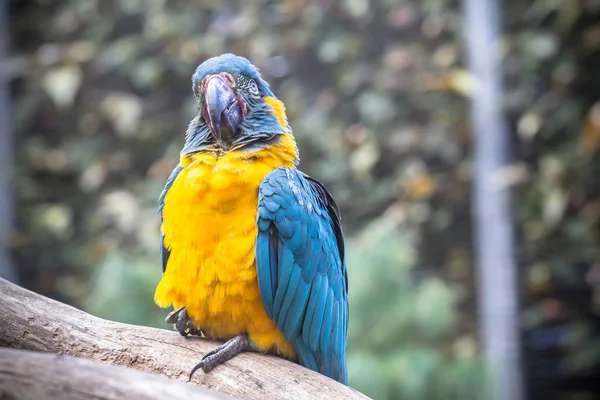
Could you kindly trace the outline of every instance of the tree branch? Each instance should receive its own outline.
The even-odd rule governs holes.
[[[74,356],[132,368],[165,376],[187,382],[188,371],[200,360],[202,355],[216,347],[218,343],[195,337],[184,339],[177,332],[153,328],[129,325],[100,319],[74,308],[26,290],[0,278],[0,347],[5,347]],[[364,399],[368,397],[352,389],[315,372],[280,358],[244,352],[207,374],[199,371],[192,380],[202,387],[252,400],[319,398],[338,399]]]
[[[7,399],[80,400],[84,399],[107,400],[125,399],[136,400],[189,400],[193,399],[212,400],[235,400],[231,396],[211,390],[203,389],[160,376],[126,368],[63,355],[48,354],[11,349],[0,349],[0,398]]]

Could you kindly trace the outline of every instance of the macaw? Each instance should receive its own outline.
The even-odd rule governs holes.
[[[193,91],[197,101],[198,113],[189,124],[178,164],[169,177],[159,199],[159,214],[161,218],[161,260],[163,275],[156,289],[154,300],[158,306],[175,308],[166,318],[184,336],[192,334],[226,342],[204,356],[192,370],[189,377],[200,367],[205,373],[243,351],[270,353],[289,359],[347,385],[346,348],[348,320],[348,284],[344,245],[338,207],[328,190],[319,182],[296,169],[299,159],[298,149],[286,116],[284,104],[274,95],[256,67],[244,58],[229,53],[206,60],[198,66],[192,78]]]

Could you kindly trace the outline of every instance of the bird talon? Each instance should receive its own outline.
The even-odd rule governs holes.
[[[174,324],[176,323],[180,313],[184,310],[185,307],[180,307],[180,308],[171,312],[167,315],[165,319],[165,323],[170,324]]]
[[[187,312],[184,308],[178,315],[175,323],[175,327],[178,332],[184,337],[188,335],[189,333],[188,325],[189,319]]]
[[[220,351],[225,347],[226,343],[221,345],[220,345],[207,353],[202,357],[201,362],[210,357],[216,354]]]
[[[188,314],[184,307],[180,307],[180,308],[169,313],[165,319],[165,322],[169,324],[173,324],[175,328],[181,335],[185,337],[189,335],[193,335],[202,336],[203,332],[201,329],[195,327],[190,319]]]
[[[201,360],[194,366],[190,372],[188,381],[191,381],[194,374],[198,369],[202,369],[206,373],[240,353],[246,351],[255,351],[248,338],[246,335],[238,335],[204,355]]]

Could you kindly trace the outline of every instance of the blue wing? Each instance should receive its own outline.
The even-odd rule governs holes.
[[[181,165],[177,165],[168,178],[165,187],[161,193],[158,200],[159,207],[158,210],[161,220],[160,248],[160,259],[162,267],[163,273],[165,272],[168,260],[170,254],[170,250],[165,247],[164,242],[164,233],[162,232],[163,212],[164,204],[167,193],[169,189],[170,189],[179,173],[183,168]]]
[[[322,184],[295,169],[279,168],[265,177],[260,184],[257,222],[258,228],[256,247],[256,260],[260,293],[268,316],[275,321],[286,338],[294,347],[301,364],[341,382],[347,384],[346,358],[345,354],[348,320],[348,309],[347,292],[348,287],[343,238],[338,210],[334,200]]]

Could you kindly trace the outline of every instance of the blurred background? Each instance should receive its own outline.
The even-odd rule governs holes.
[[[459,1],[450,0],[294,0],[246,2],[162,0],[14,0],[5,2],[4,32],[8,35],[6,65],[9,101],[0,111],[6,134],[0,137],[1,168],[11,169],[9,184],[0,189],[6,200],[0,230],[9,232],[8,251],[13,264],[1,263],[2,274],[33,290],[111,320],[169,328],[163,321],[166,312],[153,304],[153,292],[159,279],[157,198],[178,158],[187,125],[196,112],[190,77],[196,66],[207,58],[229,51],[247,57],[258,66],[278,97],[284,101],[301,152],[301,170],[318,178],[331,190],[341,210],[348,248],[350,318],[348,356],[351,385],[375,399],[485,399],[486,369],[478,338],[477,297],[472,221],[473,139],[468,109],[475,82],[465,65],[464,24]],[[502,176],[513,188],[519,284],[522,367],[529,399],[600,399],[600,0],[504,0],[502,4],[502,48],[504,68],[504,107],[514,160]]]

